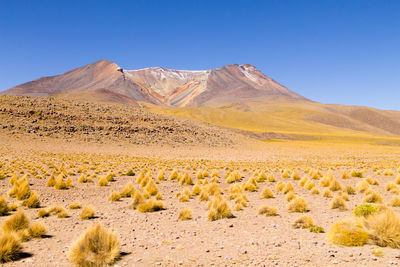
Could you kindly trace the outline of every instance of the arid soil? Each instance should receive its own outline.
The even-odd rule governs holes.
[[[32,191],[38,192],[42,208],[58,205],[68,209],[68,218],[59,218],[52,216],[45,218],[37,218],[38,209],[22,208],[32,220],[44,222],[48,232],[49,238],[35,239],[23,243],[24,258],[4,266],[71,266],[68,260],[69,250],[73,242],[90,226],[99,223],[116,233],[121,243],[122,256],[115,264],[119,266],[384,266],[400,263],[400,253],[399,249],[383,248],[384,257],[375,257],[371,250],[379,247],[369,244],[359,247],[341,247],[328,243],[325,233],[313,233],[306,229],[293,229],[292,222],[303,213],[292,213],[287,210],[286,196],[274,188],[279,181],[292,183],[296,194],[306,200],[309,211],[304,214],[312,216],[316,224],[328,231],[333,222],[351,215],[352,208],[363,201],[363,194],[357,191],[355,195],[350,194],[346,212],[328,208],[331,199],[322,196],[323,188],[315,181],[322,194],[313,195],[291,178],[282,178],[282,169],[296,170],[303,177],[307,168],[315,168],[325,173],[332,167],[334,176],[343,187],[350,185],[355,188],[361,178],[341,179],[342,170],[364,169],[364,177],[370,176],[379,181],[380,185],[372,185],[373,189],[382,195],[384,203],[388,203],[395,194],[385,191],[385,185],[397,176],[378,174],[375,170],[391,169],[398,176],[397,169],[400,165],[400,152],[397,147],[334,145],[305,143],[260,143],[256,146],[238,148],[180,147],[161,147],[154,146],[83,143],[75,140],[64,142],[59,139],[39,137],[32,139],[32,135],[10,136],[6,129],[0,132],[0,170],[7,176],[15,171],[28,173]],[[258,170],[274,176],[277,182],[260,182],[255,192],[244,191],[249,201],[242,211],[234,211],[235,203],[227,198],[235,218],[212,221],[207,220],[207,202],[199,201],[198,196],[194,196],[187,202],[179,202],[176,193],[186,188],[191,190],[193,186],[181,185],[175,180],[171,181],[167,179],[174,168],[181,173],[187,172],[197,182],[196,174],[199,170],[218,171],[218,185],[226,198],[230,195],[225,175],[232,170],[237,170],[244,176],[240,183],[246,182]],[[113,191],[121,192],[128,182],[132,182],[137,190],[141,188],[135,181],[140,172],[150,170],[155,181],[160,169],[165,169],[166,180],[156,184],[163,196],[164,211],[142,213],[131,208],[131,198],[124,198],[114,203],[107,199]],[[59,190],[45,185],[50,175],[43,174],[40,168],[51,174],[53,165],[59,168],[63,166],[75,185],[67,190]],[[81,202],[82,206],[93,205],[96,211],[95,218],[88,220],[79,220],[80,210],[69,210],[67,206],[76,201]],[[269,217],[257,214],[258,209],[262,204],[278,208],[278,215]],[[98,177],[111,171],[116,174],[115,180],[103,188],[98,185]],[[178,221],[179,210],[187,206],[193,211],[193,219],[188,221]],[[96,174],[92,183],[78,183],[80,166],[85,174]],[[11,187],[9,183],[10,177],[0,180],[0,194],[5,195]],[[266,185],[272,189],[275,198],[263,199],[259,196]],[[135,176],[125,176],[130,169],[135,172]],[[12,198],[8,198],[8,203],[20,203]],[[1,225],[9,216],[2,216],[0,220]],[[400,208],[393,208],[398,213]]]

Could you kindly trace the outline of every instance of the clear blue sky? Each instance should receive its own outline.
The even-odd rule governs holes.
[[[24,1],[0,1],[0,90],[44,76],[59,74],[76,67],[102,59],[108,59],[127,69],[132,69],[155,66],[178,69],[207,69],[233,63],[251,63],[266,74],[294,91],[314,100],[326,103],[353,104],[400,110],[400,0],[335,0],[277,1],[205,0],[159,1],[145,0],[140,1],[114,0],[100,1],[56,0]]]

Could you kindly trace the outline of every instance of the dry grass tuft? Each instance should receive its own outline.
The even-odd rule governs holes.
[[[69,209],[80,209],[81,207],[81,203],[79,202],[75,202],[69,205]]]
[[[46,228],[43,223],[39,222],[35,222],[31,224],[30,225],[28,231],[29,231],[29,235],[34,238],[41,238],[46,235],[47,231]]]
[[[110,201],[119,201],[121,199],[121,195],[117,192],[113,191],[115,192],[112,192],[109,198]]]
[[[288,203],[287,208],[290,212],[306,212],[308,211],[307,207],[307,203],[306,202],[303,198],[299,197],[296,197]]]
[[[369,235],[367,231],[363,228],[361,224],[352,219],[346,219],[339,221],[335,222],[330,229],[327,234],[328,241],[332,243],[337,245],[350,246],[362,246],[369,240]]]
[[[60,190],[67,189],[67,186],[64,180],[64,176],[61,174],[57,176],[56,181],[54,187],[56,189]]]
[[[47,187],[54,187],[56,183],[56,181],[54,177],[54,175],[51,175],[49,179],[46,184]]]
[[[262,191],[261,196],[262,198],[266,198],[266,199],[270,198],[274,198],[274,195],[272,191],[269,187],[265,187]]]
[[[393,248],[400,248],[400,218],[394,211],[389,208],[387,208],[372,214],[364,219],[364,225],[368,232],[372,241],[379,246],[385,247],[387,246]]]
[[[22,205],[27,207],[30,208],[39,208],[40,206],[40,201],[36,192],[35,191],[31,191],[30,196],[29,198],[24,200],[22,204]]]
[[[336,196],[335,199],[334,197],[330,203],[330,209],[338,209],[342,211],[347,210],[347,207],[344,199],[340,196]]]
[[[144,213],[151,212],[159,211],[164,209],[163,207],[163,203],[160,201],[155,200],[153,199],[149,199],[144,203],[140,204],[137,206],[137,210]]]
[[[135,191],[134,187],[132,183],[133,182],[128,182],[125,187],[121,193],[121,197],[125,197],[124,198],[128,197],[132,197]]]
[[[400,197],[396,196],[391,200],[390,205],[393,207],[400,207]]]
[[[192,212],[190,208],[185,208],[181,210],[179,214],[178,220],[182,220],[180,221],[187,220],[191,220],[192,218]]]
[[[295,219],[294,223],[292,224],[293,228],[299,228],[306,229],[312,227],[310,226],[314,226],[314,222],[311,216],[305,215],[303,215]]]
[[[1,196],[0,199],[0,216],[2,216],[7,215],[9,210],[8,205],[4,196]]]
[[[8,233],[13,232],[17,232],[17,233],[25,230],[28,229],[30,222],[29,218],[26,216],[23,210],[19,210],[13,215],[9,218],[3,223],[2,228],[3,232]]]
[[[258,214],[268,216],[276,216],[277,214],[277,208],[264,205],[265,206],[261,206],[258,211]]]
[[[208,214],[208,218],[210,221],[214,221],[219,219],[228,218],[232,218],[234,217],[228,204],[226,200],[220,195],[217,195],[212,198],[208,204],[209,210]]]
[[[70,251],[69,258],[71,263],[77,266],[104,266],[113,264],[120,256],[120,244],[115,234],[106,230],[99,224],[87,230],[72,246]]]
[[[18,260],[22,251],[22,247],[21,242],[17,235],[14,233],[1,233],[0,236],[0,263],[3,263]]]
[[[84,206],[80,215],[80,219],[82,220],[86,220],[89,219],[94,218],[95,211],[93,207],[91,206],[85,206],[85,208]]]

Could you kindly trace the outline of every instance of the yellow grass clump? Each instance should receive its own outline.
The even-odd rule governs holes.
[[[141,191],[137,190],[137,192],[136,190],[132,197],[132,203],[131,205],[133,209],[136,209],[138,205],[142,204],[146,202],[146,199]]]
[[[40,238],[46,235],[47,231],[46,228],[42,222],[35,222],[31,224],[30,225],[28,229],[29,233],[29,234],[31,237],[36,238]]]
[[[54,187],[56,183],[56,181],[54,177],[54,175],[51,175],[49,179],[46,184],[47,187]]]
[[[64,180],[64,176],[61,174],[57,176],[55,186],[54,184],[54,188],[60,190],[67,189],[67,186]]]
[[[291,182],[288,182],[284,187],[282,190],[283,193],[286,194],[292,191],[294,191],[294,188]]]
[[[19,210],[14,214],[6,220],[4,222],[2,226],[2,231],[5,233],[16,233],[21,240],[28,240],[29,238],[29,234],[28,230],[30,223],[30,219],[24,214],[23,210]]]
[[[342,188],[340,184],[336,179],[332,179],[329,184],[329,189],[334,192],[337,191],[342,190]]]
[[[74,186],[70,177],[71,176],[68,176],[65,183],[68,188],[74,187]]]
[[[370,189],[367,192],[366,190],[365,196],[363,200],[364,202],[369,203],[382,203],[383,200],[381,195],[375,191]]]
[[[274,195],[272,191],[269,187],[265,187],[262,191],[261,196],[263,198],[274,198]]]
[[[43,209],[39,209],[38,212],[38,217],[43,218],[41,217],[46,217],[50,216],[50,212],[46,209],[42,208]]]
[[[315,188],[311,188],[313,189],[309,192],[312,194],[320,194],[320,192],[318,188],[317,187],[313,187]]]
[[[150,180],[145,187],[146,192],[150,195],[153,196],[157,195],[158,191],[158,189],[156,185],[153,181],[154,180]]]
[[[18,179],[18,176],[16,172],[15,171],[10,179],[9,183],[11,184],[9,185],[13,185]]]
[[[161,201],[153,200],[155,199],[150,199],[145,202],[137,206],[137,210],[144,213],[151,212],[153,212],[163,210],[163,204]]]
[[[81,212],[80,217],[81,220],[85,220],[89,219],[94,218],[95,211],[93,207],[91,206],[87,206],[83,207],[83,208]]]
[[[277,208],[264,205],[265,206],[261,206],[258,211],[258,214],[268,216],[276,216],[277,214]]]
[[[121,197],[120,193],[113,191],[115,192],[112,192],[109,198],[110,201],[118,201],[122,198]]]
[[[287,208],[290,212],[307,212],[307,204],[305,200],[304,199],[300,197],[297,197],[293,199],[288,203]]]
[[[310,226],[314,226],[314,222],[312,217],[308,215],[303,215],[295,219],[294,223],[292,224],[293,228],[299,229],[298,228],[306,229],[312,227]]]
[[[299,186],[303,186],[301,187],[305,186],[305,185],[309,180],[310,179],[306,176],[303,176],[299,182]]]
[[[6,232],[0,234],[0,263],[2,263],[14,261],[19,259],[22,251],[22,247],[20,239],[15,233],[10,233]]]
[[[77,209],[81,208],[81,203],[79,202],[75,202],[69,205],[69,209]]]
[[[327,237],[328,241],[332,243],[337,245],[350,246],[362,246],[368,241],[369,237],[368,232],[364,229],[362,225],[356,221],[352,219],[346,219],[339,221],[335,222],[327,233]]]
[[[40,206],[40,201],[38,196],[36,192],[35,191],[31,191],[29,198],[25,199],[22,204],[22,205],[27,207],[30,208],[39,208]]]
[[[344,199],[340,196],[336,196],[335,199],[334,197],[330,203],[330,209],[338,209],[342,211],[347,210],[347,207]]]
[[[9,209],[8,205],[4,196],[1,196],[0,199],[0,216],[3,216],[8,214]]]
[[[108,185],[108,181],[106,177],[107,176],[101,176],[99,179],[99,183],[98,181],[99,186],[104,187],[102,186],[106,186]]]
[[[390,203],[391,206],[394,207],[400,207],[400,197],[396,196],[394,197],[393,197]]]
[[[120,244],[115,234],[105,229],[99,224],[97,224],[86,231],[72,246],[69,255],[69,259],[72,264],[76,266],[104,266],[113,264],[120,256]]]
[[[301,177],[300,177],[299,173],[295,170],[294,170],[291,175],[291,179],[296,180],[300,180]]]
[[[209,221],[213,221],[226,218],[232,218],[234,217],[228,204],[226,200],[220,195],[215,195],[210,201],[208,205],[209,209],[208,216]]]
[[[193,186],[191,194],[192,196],[196,196],[200,194],[201,190],[201,187],[199,183],[197,183]]]
[[[341,175],[342,179],[349,179],[350,177],[349,172],[348,174],[348,170],[347,172],[346,170],[342,172],[342,177]]]
[[[275,189],[278,191],[282,191],[285,186],[285,185],[286,184],[281,181],[280,181],[276,184]]]
[[[132,182],[128,182],[121,193],[121,197],[130,197],[134,194],[135,190],[133,185]]]
[[[400,218],[394,211],[389,208],[386,208],[378,212],[372,214],[364,219],[364,225],[368,232],[372,241],[379,246],[385,247],[387,246],[393,248],[400,248]]]
[[[185,208],[181,210],[179,214],[178,220],[184,221],[185,220],[191,220],[192,218],[192,212],[190,208]]]
[[[387,185],[386,183],[385,190],[391,193],[398,194],[399,194],[399,187],[394,183],[388,183]]]
[[[363,178],[363,172],[361,171],[355,170],[353,169],[350,174],[353,178],[354,177]]]
[[[356,188],[359,192],[363,193],[364,192],[370,188],[370,184],[364,180],[362,181],[361,181],[356,184]]]

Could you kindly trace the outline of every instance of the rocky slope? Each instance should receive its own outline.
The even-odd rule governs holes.
[[[42,78],[16,86],[2,93],[6,95],[31,96],[50,96],[59,94],[71,98],[68,94],[73,94],[72,98],[78,95],[71,92],[85,92],[89,90],[105,89],[109,93],[129,98],[133,101],[142,101],[165,106],[200,106],[210,102],[223,102],[241,99],[266,98],[273,99],[298,100],[305,101],[305,98],[291,91],[263,74],[253,66],[248,64],[242,65],[233,64],[216,69],[201,71],[170,70],[158,67],[135,70],[124,70],[114,63],[106,60],[102,60],[97,62],[75,69],[60,75]],[[125,102],[114,97],[113,102]]]

